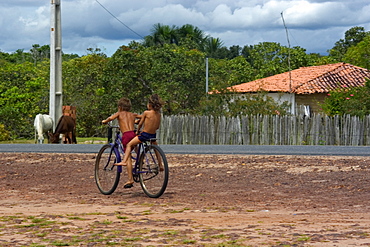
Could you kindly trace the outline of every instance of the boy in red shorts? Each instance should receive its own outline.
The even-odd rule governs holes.
[[[118,102],[118,112],[115,113],[111,116],[104,120],[102,120],[102,123],[105,124],[115,119],[118,119],[119,126],[122,133],[122,142],[124,150],[125,151],[127,144],[136,136],[134,124],[137,117],[141,117],[137,114],[133,113],[130,112],[131,108],[131,102],[129,99],[122,97]]]

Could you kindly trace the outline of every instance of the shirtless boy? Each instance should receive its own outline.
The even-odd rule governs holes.
[[[122,142],[124,150],[125,150],[128,143],[136,136],[134,126],[135,120],[138,116],[139,118],[138,114],[132,113],[130,112],[131,108],[131,102],[129,99],[125,98],[121,98],[118,102],[118,112],[117,112],[111,116],[104,120],[102,120],[102,123],[105,124],[115,119],[118,119],[119,126],[122,133]]]

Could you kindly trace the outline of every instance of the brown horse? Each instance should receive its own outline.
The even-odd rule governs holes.
[[[66,143],[73,144],[71,143],[77,144],[76,136],[75,134],[75,130],[76,126],[75,121],[71,116],[62,116],[59,120],[54,133],[53,134],[49,133],[50,141],[52,143],[59,143],[59,138],[60,134],[64,134],[65,138],[64,144],[65,143]]]

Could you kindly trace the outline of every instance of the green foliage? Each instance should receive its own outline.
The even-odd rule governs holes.
[[[0,141],[5,141],[10,139],[10,135],[9,131],[6,130],[4,124],[0,124]]]
[[[190,49],[196,49],[201,51],[205,51],[206,43],[211,37],[205,35],[205,33],[200,29],[189,24],[186,24],[180,27],[174,26],[163,25],[158,23],[153,25],[153,27],[151,30],[151,34],[145,37],[143,44],[145,47],[158,46],[162,46],[168,44],[184,45],[184,43],[191,44]]]
[[[370,93],[370,81],[367,81],[364,87],[350,88],[339,88],[330,92],[324,102],[321,106],[325,114],[332,116],[335,115],[342,115],[346,114],[363,117],[370,114],[370,99],[368,96]]]
[[[49,45],[45,45],[41,46],[38,44],[33,44],[31,50],[30,48],[30,52],[24,52],[24,50],[23,49],[19,49],[15,52],[10,54],[6,53],[0,52],[0,60],[3,59],[11,63],[18,63],[20,64],[26,62],[30,62],[35,64],[35,65],[40,62],[48,60],[50,56],[50,49]]]
[[[39,62],[44,60],[50,58],[50,49],[49,45],[40,46],[39,44],[34,44],[31,49],[30,52],[33,62],[35,65]]]
[[[49,88],[46,73],[48,73],[48,64],[44,62],[40,63],[36,66],[28,62],[21,64],[17,64],[5,62],[0,68],[0,122],[10,131],[12,136],[24,137],[29,138],[34,134],[33,123],[34,117],[39,113],[43,113],[47,109],[48,95],[48,90]]]
[[[313,66],[318,66],[322,65],[331,64],[337,63],[337,62],[333,57],[329,56],[323,56],[319,54],[315,53],[311,53],[309,54],[308,55],[308,64],[306,65]]]
[[[146,103],[146,96],[151,94],[152,91],[151,86],[151,81],[149,77],[149,74],[151,70],[151,61],[144,58],[146,58],[142,51],[145,50],[141,45],[134,43],[132,48],[125,46],[121,46],[113,55],[108,62],[102,79],[105,92],[102,96],[109,106],[110,112],[106,112],[105,115],[110,114],[117,110],[116,101],[122,97],[126,97],[130,99],[133,106],[132,111],[139,112],[145,110]]]
[[[363,40],[356,45],[354,46],[349,47],[345,55],[344,56],[344,61],[351,64],[368,69],[370,69],[370,35],[367,35]]]
[[[219,94],[212,94],[205,97],[202,101],[198,114],[201,115],[226,116],[231,117],[246,115],[255,115],[259,114],[264,115],[287,115],[290,106],[287,101],[282,104],[277,104],[275,100],[268,96],[266,92],[260,92],[256,94],[244,94],[242,95],[224,92]]]
[[[103,77],[106,66],[109,60],[104,54],[91,54],[86,56],[63,62],[63,104],[68,105],[75,106],[78,115],[77,126],[77,132],[79,136],[95,136],[100,135],[99,128],[95,128],[101,125],[102,113],[108,114],[107,108],[110,108],[111,102],[107,100],[109,92],[106,93]],[[116,97],[114,104],[116,103]]]
[[[164,114],[170,114],[187,113],[197,106],[201,94],[204,94],[205,77],[204,54],[196,50],[190,50],[174,45],[165,45],[158,47],[151,47],[145,48],[141,46],[136,46],[136,50],[123,46],[113,55],[108,65],[107,72],[105,76],[106,85],[111,85],[109,90],[116,99],[123,96],[130,98],[132,102],[134,111],[143,112],[146,108],[147,98],[153,93],[158,93],[166,103],[163,109]],[[117,72],[112,75],[112,71]],[[116,95],[118,91],[121,95]]]
[[[364,27],[360,27],[356,26],[351,28],[345,32],[345,37],[336,42],[333,48],[329,50],[329,55],[338,61],[343,61],[343,59],[349,48],[355,46],[362,41],[365,37],[369,35],[369,34],[370,33],[365,31]]]
[[[288,104],[279,105],[264,93],[252,95],[235,95],[226,91],[228,87],[284,72],[304,66],[319,65],[334,63],[340,56],[347,62],[369,69],[369,37],[362,27],[356,27],[347,31],[344,40],[339,40],[331,51],[331,56],[322,56],[318,54],[306,54],[305,48],[297,47],[289,48],[273,42],[265,42],[254,45],[224,47],[220,39],[207,36],[198,28],[188,24],[179,27],[159,25],[154,26],[152,34],[146,37],[143,43],[133,41],[127,46],[120,47],[111,57],[107,57],[99,48],[88,48],[88,55],[81,57],[75,54],[63,54],[63,105],[71,105],[77,107],[77,128],[78,136],[102,136],[105,131],[101,125],[101,120],[117,111],[117,100],[124,96],[130,98],[133,106],[132,112],[142,113],[146,108],[147,98],[153,93],[158,93],[165,102],[163,114],[195,114],[225,116],[264,114],[287,114]],[[49,102],[49,47],[35,44],[28,53],[20,49],[11,54],[0,52],[0,128],[4,129],[1,138],[11,138],[18,137],[33,138],[34,132],[33,124],[34,118],[38,113],[47,113]],[[362,116],[369,113],[370,105],[366,97],[369,93],[368,86],[360,89],[344,89],[332,92],[333,97],[329,97],[323,106],[323,110],[329,114],[356,114]],[[216,91],[221,93],[206,95],[205,60],[209,56],[209,91]]]
[[[231,60],[225,59],[209,59],[209,90],[212,91],[217,90],[219,91],[231,86],[239,84],[250,81],[251,81],[255,78],[253,76],[254,70],[252,67],[244,57],[238,56]]]
[[[254,75],[255,79],[263,78],[274,75],[289,71],[289,69],[295,69],[300,67],[309,65],[309,61],[307,54],[305,53],[305,49],[299,47],[289,48],[282,46],[278,43],[270,42],[263,42],[256,45],[250,47],[243,52],[248,52],[248,57],[247,59],[250,63],[254,70]],[[290,61],[290,68],[289,65],[289,59]]]

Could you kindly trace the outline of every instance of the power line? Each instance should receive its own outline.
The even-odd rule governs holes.
[[[144,37],[139,34],[132,29],[120,20],[112,13],[104,6],[97,0],[95,0],[99,5],[113,17],[119,22],[123,25],[128,29],[134,33],[141,38],[144,39]]]
[[[281,12],[281,16],[286,33],[286,36],[288,44],[288,60],[289,76],[289,86],[291,92],[292,89],[291,75],[290,58],[290,47],[291,49],[289,37],[288,30],[286,26],[283,14],[283,12]]]

